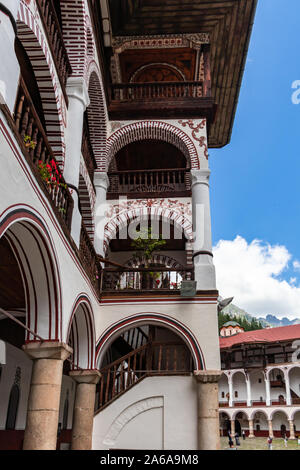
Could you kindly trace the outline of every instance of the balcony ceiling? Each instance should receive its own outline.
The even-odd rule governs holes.
[[[125,0],[109,0],[113,36],[140,36],[191,33],[209,33],[211,46],[212,95],[218,106],[218,112],[214,123],[210,128],[209,147],[222,147],[230,141],[231,134],[247,51],[257,0]]]

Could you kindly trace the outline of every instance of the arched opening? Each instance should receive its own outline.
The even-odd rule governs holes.
[[[218,384],[219,386],[219,405],[220,407],[229,406],[229,384],[227,375],[223,373],[221,376],[221,377]]]
[[[292,405],[300,405],[300,367],[296,366],[289,370],[289,375],[290,389]]]
[[[294,424],[294,430],[296,438],[298,438],[299,440],[300,434],[300,410],[297,410],[292,417]]]
[[[245,405],[247,404],[247,392],[246,379],[245,375],[241,372],[235,372],[232,378],[233,398],[233,402],[236,407],[240,404]]]
[[[242,433],[244,430],[247,436],[249,433],[249,422],[248,417],[246,413],[240,411],[240,412],[237,413],[235,417],[235,432],[240,436],[242,436]]]
[[[170,197],[189,196],[191,192],[190,161],[184,153],[177,147],[173,144],[162,140],[154,139],[145,139],[130,143],[122,148],[116,153],[111,161],[108,174],[110,182],[108,190],[108,196],[111,200],[122,194],[132,198],[140,198],[160,196]]]
[[[274,368],[269,371],[269,375],[268,375],[270,383],[270,392],[271,404],[274,405],[282,405],[286,404],[286,394],[284,374],[282,370],[278,368]]]
[[[113,335],[110,341],[99,358],[98,363],[101,375],[101,380],[97,387],[96,409],[100,411],[113,400],[121,395],[126,391],[147,377],[156,376],[179,376],[190,375],[195,368],[195,364],[189,348],[183,338],[172,329],[153,323],[142,322],[131,328],[121,330],[121,334]]]
[[[263,372],[258,370],[259,371],[254,371],[250,372],[249,377],[249,378],[251,385],[251,394],[252,406],[261,406],[266,404],[266,388],[265,384],[264,373]]]
[[[253,422],[254,434],[257,437],[268,437],[269,433],[268,422],[268,416],[262,411],[256,410],[252,415]]]
[[[13,211],[3,214],[0,221],[0,340],[5,341],[6,351],[6,363],[1,365],[2,373],[0,384],[0,399],[3,412],[0,417],[0,441],[5,449],[21,449],[26,421],[27,403],[31,379],[32,362],[22,350],[22,346],[27,342],[43,339],[47,341],[61,341],[61,316],[60,283],[55,253],[46,227],[43,221],[25,207],[20,208],[15,207]],[[22,324],[32,331],[26,331]]]
[[[227,413],[222,411],[222,412],[219,413],[219,418],[220,432],[220,436],[224,436],[222,437],[228,436],[231,430],[231,426],[230,417]]]
[[[281,410],[278,410],[272,413],[272,419],[273,431],[274,437],[283,437],[286,435],[288,438],[290,434],[288,418],[285,412]]]

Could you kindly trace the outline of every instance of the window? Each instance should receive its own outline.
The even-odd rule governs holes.
[[[235,398],[238,398],[238,391],[235,391],[234,394],[235,394]]]
[[[258,380],[258,383],[262,383],[262,379],[260,377]]]
[[[226,393],[222,392],[222,398],[225,398],[225,394]]]

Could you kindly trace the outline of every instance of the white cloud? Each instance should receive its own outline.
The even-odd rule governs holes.
[[[256,239],[250,243],[240,236],[236,236],[235,240],[220,240],[214,248],[214,261],[216,266],[217,280],[217,286],[222,297],[234,296],[234,303],[254,315],[259,315],[273,314],[279,317],[286,316],[290,318],[300,317],[300,288],[295,285],[295,277],[289,281],[283,280],[280,276],[288,267],[291,256],[286,247],[278,245],[270,245]],[[295,260],[292,267],[296,268],[298,262]]]
[[[293,263],[293,266],[294,270],[299,271],[300,271],[300,262],[297,260],[296,259]]]

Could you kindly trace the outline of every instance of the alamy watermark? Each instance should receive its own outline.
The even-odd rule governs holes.
[[[295,90],[292,94],[292,95],[291,99],[293,104],[297,105],[300,104],[300,80],[295,80],[292,84],[292,89]]]

